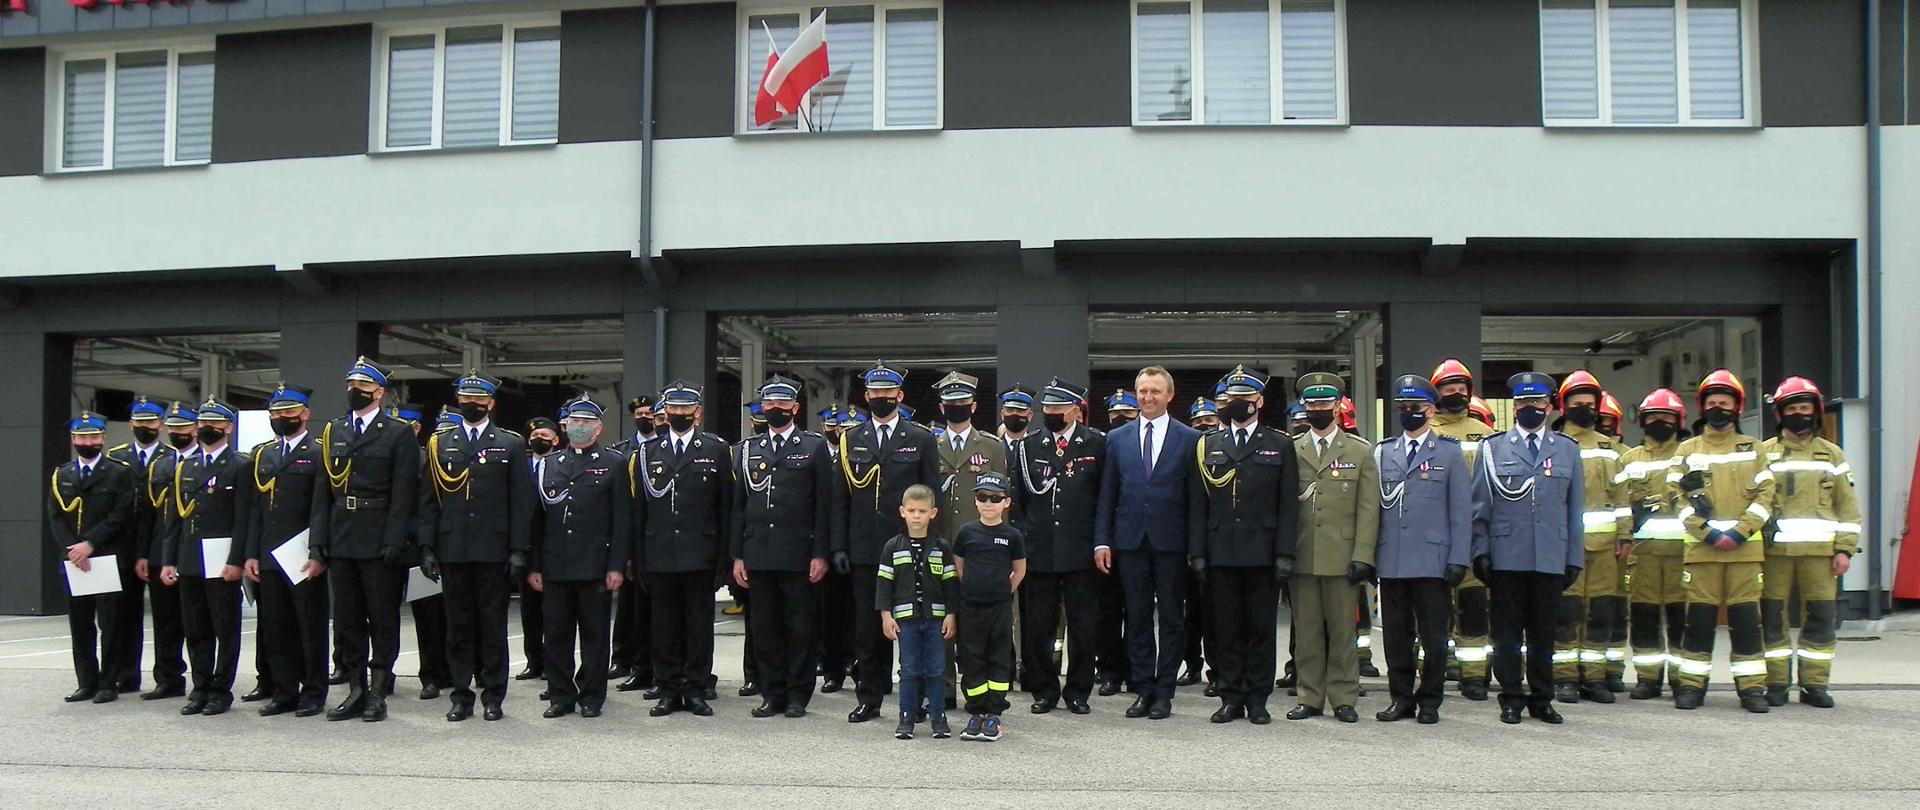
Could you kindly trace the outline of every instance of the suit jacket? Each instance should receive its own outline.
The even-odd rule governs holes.
[[[1428,430],[1410,466],[1406,454],[1406,440],[1403,435],[1375,447],[1375,457],[1382,491],[1394,496],[1383,502],[1377,553],[1377,575],[1385,579],[1442,578],[1448,565],[1469,566],[1471,557],[1473,507],[1470,486],[1472,473],[1459,440]]]
[[[948,435],[937,436],[933,442],[938,449],[938,474],[936,491],[939,495],[935,531],[943,537],[956,537],[959,527],[978,520],[978,510],[974,498],[973,488],[982,472],[994,472],[1005,475],[1009,468],[1005,444],[999,437],[975,428],[969,432],[967,441],[958,449],[954,449]]]
[[[905,532],[905,524],[899,513],[903,492],[916,483],[939,491],[941,466],[935,436],[924,427],[897,418],[889,441],[882,447],[877,426],[869,421],[843,434],[844,453],[829,462],[835,465],[840,503],[835,512],[843,517],[832,543],[833,550],[847,552],[853,564],[870,567],[879,563],[882,546],[891,538]],[[865,482],[865,486],[856,486],[855,481]]]
[[[519,434],[491,422],[472,440],[464,426],[438,431],[429,442],[427,480],[419,489],[420,540],[424,551],[430,548],[443,563],[505,563],[512,551],[530,551],[535,505],[525,441]]]
[[[1216,567],[1271,567],[1277,558],[1296,556],[1300,472],[1292,438],[1278,430],[1256,425],[1244,446],[1237,442],[1233,433],[1221,429],[1204,434],[1196,446],[1189,512],[1189,555]],[[1208,480],[1222,481],[1217,487]]]
[[[834,518],[840,475],[831,462],[825,440],[818,434],[797,429],[791,430],[788,441],[776,450],[770,432],[744,440],[735,447],[733,498],[729,536],[730,558],[743,561],[750,570],[792,572],[806,572],[812,560],[827,557],[837,526]]]
[[[323,425],[318,449],[323,472],[314,479],[310,544],[320,547],[326,557],[367,560],[379,558],[384,547],[404,550],[409,540],[421,467],[420,447],[410,424],[376,413],[365,432],[355,437],[351,414]]]
[[[1137,419],[1108,433],[1107,463],[1102,473],[1100,501],[1096,509],[1094,546],[1107,546],[1117,551],[1146,550],[1174,553],[1186,553],[1191,479],[1195,469],[1194,454],[1200,433],[1170,417],[1161,449],[1149,475],[1141,454],[1143,420]]]
[[[1311,431],[1293,439],[1299,460],[1300,481],[1299,544],[1295,567],[1295,574],[1321,576],[1346,576],[1351,563],[1375,564],[1380,516],[1379,480],[1371,443],[1343,430],[1335,430],[1327,453],[1321,454],[1314,449],[1316,439]]]
[[[632,486],[628,476],[628,456],[609,448],[591,448],[583,453],[571,448],[547,455],[539,484],[542,505],[541,530],[532,534],[537,539],[530,553],[530,569],[553,581],[597,581],[610,572],[624,572],[632,558]],[[529,469],[524,456],[514,464],[522,469]]]
[[[1038,573],[1064,573],[1091,569],[1095,518],[1107,450],[1106,434],[1078,423],[1063,448],[1051,432],[1043,431],[1027,435],[1016,447],[1016,455],[1011,461],[1014,496],[1020,518],[1016,524],[1026,535],[1029,570]]]
[[[133,474],[133,486],[136,492],[132,500],[133,515],[129,524],[127,553],[134,558],[145,557],[159,525],[159,506],[146,490],[150,484],[149,474],[153,467],[174,452],[164,441],[156,444],[149,456],[144,462],[140,459],[138,450],[132,444],[122,444],[109,449],[106,455],[127,465]]]
[[[210,562],[238,566],[244,561],[245,539],[239,531],[239,497],[242,486],[250,486],[251,458],[247,453],[231,446],[209,465],[203,461],[203,453],[196,449],[185,452],[175,469],[173,502],[178,515],[164,549],[160,564],[178,567],[182,577],[203,577],[207,561],[203,559],[202,540],[224,536],[231,539],[226,559]]]
[[[1579,446],[1573,439],[1548,429],[1543,432],[1537,459],[1531,458],[1522,432],[1517,427],[1484,440],[1478,453],[1471,487],[1473,507],[1473,557],[1491,555],[1493,570],[1564,574],[1567,567],[1584,567],[1584,477]]]
[[[290,538],[311,526],[313,480],[320,470],[316,439],[309,430],[294,447],[291,454],[284,452],[282,440],[276,439],[256,445],[251,454],[251,464],[239,490],[240,528],[244,541],[246,559],[259,559],[264,568],[277,570],[281,567],[272,552]],[[308,559],[322,559],[310,541]]]
[[[90,557],[129,552],[133,536],[135,483],[131,466],[103,455],[95,460],[92,474],[82,480],[78,460],[58,466],[53,471],[47,503],[48,523],[56,550],[64,560],[67,547],[84,541],[94,546]]]
[[[733,497],[731,455],[726,441],[713,433],[693,431],[682,454],[674,454],[670,429],[629,459],[634,524],[641,540],[634,555],[636,572],[677,573],[715,570],[728,556],[725,544]]]

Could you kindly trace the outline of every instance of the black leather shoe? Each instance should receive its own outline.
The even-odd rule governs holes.
[[[1035,700],[1030,707],[1030,713],[1035,714],[1045,714],[1050,713],[1056,707],[1058,702],[1056,698],[1045,698]]]
[[[1486,701],[1489,697],[1489,685],[1487,680],[1483,678],[1470,678],[1460,681],[1460,694],[1468,700],[1477,701]]]
[[[1579,689],[1581,699],[1591,702],[1605,704],[1611,704],[1617,702],[1614,693],[1609,690],[1604,682],[1583,684]]]
[[[347,682],[348,676],[344,670],[335,667],[330,673],[328,677],[328,681],[330,685],[342,685]]]
[[[1209,719],[1211,723],[1220,724],[1228,723],[1245,717],[1245,712],[1243,707],[1237,704],[1224,705],[1211,714]]]
[[[1200,682],[1201,678],[1200,668],[1189,665],[1186,669],[1176,680],[1176,686],[1189,686],[1194,685]]]
[[[629,692],[645,690],[649,687],[639,676],[632,676],[621,682],[615,687],[618,692]]]
[[[76,690],[64,698],[64,702],[73,703],[91,701],[98,690],[93,688],[83,687]]]
[[[324,706],[320,703],[300,703],[293,713],[296,718],[303,718],[310,717],[321,714],[324,710]]]
[[[1361,661],[1358,668],[1358,674],[1362,677],[1376,678],[1381,677],[1381,672],[1371,659]]]
[[[642,698],[646,700],[659,700],[663,698],[664,692],[662,688],[658,686],[650,686],[642,691]]]
[[[357,685],[352,685],[345,699],[327,712],[327,720],[332,721],[340,721],[360,717],[367,696],[365,690]]]
[[[230,695],[224,697],[211,699],[208,701],[201,713],[204,716],[217,716],[226,713],[231,707],[233,701]]]
[[[101,704],[115,702],[118,698],[118,691],[111,689],[103,689],[95,692],[91,698],[91,702],[95,704]]]
[[[1139,696],[1125,711],[1125,717],[1136,719],[1145,717],[1151,708],[1152,702],[1147,696]]]
[[[1574,704],[1580,701],[1580,690],[1577,684],[1571,683],[1556,683],[1553,687],[1554,699],[1560,703]]]
[[[713,710],[707,701],[704,697],[695,696],[697,697],[688,698],[685,702],[684,708],[695,716],[704,717],[712,716]]]
[[[460,722],[469,719],[473,716],[473,708],[471,703],[456,700],[445,715],[446,722]]]
[[[1646,700],[1660,697],[1662,693],[1662,686],[1656,682],[1638,682],[1629,693],[1630,698],[1636,700]]]
[[[423,700],[433,700],[441,697],[441,686],[429,683],[423,685],[418,695],[418,699]]]
[[[140,694],[140,698],[147,701],[172,698],[184,697],[186,693],[184,685],[177,685],[167,686],[157,685],[154,689]]]
[[[752,709],[750,713],[752,717],[759,718],[764,718],[773,717],[781,714],[785,711],[785,707],[781,706],[777,706],[770,702],[763,702],[761,705]]]
[[[1332,713],[1334,718],[1340,722],[1345,723],[1357,723],[1359,718],[1355,709],[1351,706],[1342,705],[1334,708]]]
[[[1802,687],[1799,699],[1801,703],[1817,708],[1831,708],[1835,707],[1835,701],[1826,687]]]
[[[843,675],[825,678],[818,690],[822,693],[830,694],[839,692],[843,688],[845,679]]]
[[[1564,719],[1550,703],[1539,707],[1529,707],[1528,714],[1536,719],[1549,724],[1562,724]]]
[[[1500,722],[1507,724],[1518,724],[1522,722],[1523,712],[1522,707],[1515,705],[1509,706],[1502,706],[1500,713]]]
[[[1255,705],[1247,708],[1246,713],[1249,720],[1253,725],[1269,725],[1272,721],[1272,717],[1267,708],[1263,705]]]
[[[1435,724],[1439,722],[1439,715],[1436,707],[1428,706],[1423,706],[1419,708],[1417,716],[1417,723],[1422,724]]]
[[[672,714],[676,709],[676,701],[668,699],[661,699],[652,707],[648,711],[649,716],[656,717],[663,717]]]
[[[1303,704],[1298,704],[1285,715],[1286,719],[1291,720],[1303,720],[1324,715],[1323,709],[1316,707],[1310,707]]]
[[[1077,715],[1082,715],[1089,714],[1091,710],[1089,704],[1085,699],[1077,698],[1069,698],[1065,700],[1065,704],[1070,712]]]
[[[703,687],[702,695],[703,699],[707,701],[717,700],[717,686],[715,682],[711,680]]]
[[[1768,713],[1770,709],[1764,691],[1756,689],[1739,693],[1741,707],[1752,713]]]
[[[385,720],[388,714],[386,700],[386,696],[379,690],[370,690],[367,696],[361,718],[365,722],[380,722]]]
[[[1784,686],[1768,686],[1765,692],[1765,698],[1768,705],[1774,707],[1785,706],[1788,702],[1788,689]]]
[[[1159,720],[1168,719],[1172,714],[1170,700],[1165,698],[1161,698],[1153,702],[1147,714],[1148,719],[1155,720]]]
[[[483,719],[486,721],[498,721],[504,717],[503,705],[499,703],[490,703],[483,706]]]
[[[541,679],[543,676],[542,670],[538,667],[528,666],[514,676],[514,680],[520,681]]]
[[[1289,670],[1275,681],[1276,688],[1290,689],[1295,688],[1297,679],[1295,673]]]
[[[1376,720],[1382,722],[1392,722],[1414,717],[1418,711],[1414,705],[1395,700],[1390,706],[1376,714]]]
[[[807,711],[806,707],[798,705],[790,705],[783,713],[784,717],[789,718],[801,718],[807,715]]]
[[[259,708],[258,715],[266,718],[294,711],[296,707],[294,703],[274,700]]]
[[[859,704],[847,717],[847,723],[863,723],[878,717],[880,713],[878,705]]]
[[[1100,696],[1112,696],[1118,694],[1121,690],[1121,685],[1118,680],[1102,681],[1097,689]]]
[[[761,695],[761,690],[759,686],[756,682],[750,680],[745,682],[741,688],[737,691],[738,696],[743,697],[749,697]]]
[[[1677,709],[1690,710],[1699,708],[1704,703],[1704,694],[1702,690],[1687,688],[1677,688],[1674,692],[1674,704]]]
[[[1220,694],[1218,683],[1214,681],[1209,681],[1203,691],[1203,696],[1210,698],[1218,698]]]
[[[582,718],[592,719],[601,716],[602,712],[602,708],[598,706],[581,706],[579,712]]]
[[[263,685],[254,687],[256,688],[240,696],[239,700],[246,703],[257,702],[269,699],[271,697],[271,693],[269,689]]]
[[[611,665],[606,676],[609,681],[617,681],[628,677],[633,674],[631,667],[620,665]]]
[[[544,711],[542,716],[549,719],[561,717],[570,714],[574,713],[574,706],[569,704],[553,703]]]
[[[536,698],[543,702],[550,702],[552,699],[552,690],[550,689],[543,689]]]

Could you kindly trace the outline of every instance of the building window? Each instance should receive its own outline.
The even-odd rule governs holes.
[[[1679,126],[1738,126],[1751,124],[1752,48],[1755,18],[1751,0],[1541,0],[1541,36],[1543,108],[1546,125]]]
[[[853,131],[936,129],[941,126],[941,32],[939,3],[897,2],[771,7],[751,6],[742,10],[739,48],[742,80],[738,116],[740,132]],[[755,126],[753,109],[770,52],[784,50],[813,19],[826,14],[825,36],[831,73],[809,93],[804,116],[788,115],[763,126]]]
[[[383,33],[377,68],[376,151],[485,147],[556,142],[558,133],[560,26],[550,19],[533,22],[459,26],[419,30],[394,30]]]
[[[59,60],[56,75],[57,128],[54,134],[56,165],[58,171],[108,170],[208,163],[210,159],[214,81],[214,53],[209,46],[70,55]]]
[[[1134,123],[1144,125],[1194,125],[1337,124],[1345,122],[1344,0],[1136,0],[1133,5],[1133,73]]]

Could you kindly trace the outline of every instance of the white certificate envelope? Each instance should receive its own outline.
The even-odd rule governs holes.
[[[210,579],[220,578],[233,542],[231,537],[208,537],[202,539],[202,552],[205,578]]]
[[[297,585],[308,578],[303,568],[309,557],[309,530],[302,530],[273,550],[271,554],[292,585]]]
[[[408,576],[406,601],[411,602],[437,595],[442,592],[441,584],[425,576],[420,567],[416,566],[410,569]]]
[[[118,573],[116,555],[106,555],[90,558],[90,570],[83,572],[71,562],[62,561],[71,597],[78,597],[120,592],[122,588]]]

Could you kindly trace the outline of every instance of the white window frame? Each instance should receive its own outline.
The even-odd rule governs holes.
[[[1688,11],[1692,0],[1673,0],[1675,12],[1676,85],[1678,117],[1676,122],[1613,122],[1609,13],[1611,0],[1595,0],[1597,82],[1599,109],[1598,118],[1555,119],[1544,116],[1547,105],[1545,79],[1547,66],[1544,42],[1544,2],[1536,5],[1540,58],[1541,95],[1543,126],[1553,128],[1753,128],[1759,120],[1758,67],[1758,35],[1757,0],[1739,0],[1741,48],[1742,118],[1693,119],[1691,109],[1690,48],[1688,38]]]
[[[1267,0],[1269,60],[1269,122],[1262,124],[1209,124],[1205,122],[1204,43],[1203,15],[1206,0],[1130,0],[1130,52],[1129,69],[1130,125],[1137,127],[1198,127],[1231,128],[1279,126],[1301,126],[1314,127],[1345,126],[1349,123],[1348,84],[1348,62],[1346,12],[1347,0],[1334,0],[1335,45],[1336,116],[1323,119],[1285,119],[1284,114],[1282,26],[1281,13],[1283,0]],[[1191,80],[1193,85],[1191,119],[1184,121],[1142,121],[1139,108],[1139,8],[1142,3],[1160,3],[1187,2],[1190,6],[1190,51],[1193,67]]]
[[[46,95],[51,105],[46,116],[51,132],[46,142],[52,146],[46,162],[51,172],[60,174],[113,171],[134,171],[166,167],[207,165],[212,159],[182,161],[175,158],[178,123],[178,72],[181,55],[213,53],[217,70],[218,58],[213,39],[130,45],[118,48],[63,51],[49,61],[48,80],[52,90]],[[115,83],[118,59],[121,54],[167,51],[167,79],[162,164],[119,168],[114,166]],[[64,144],[66,117],[66,69],[69,62],[102,60],[106,63],[102,158],[101,166],[67,167],[64,163]]]
[[[517,30],[531,28],[560,28],[562,19],[556,14],[538,16],[484,17],[380,28],[374,55],[372,102],[369,151],[376,153],[391,153],[447,150],[466,151],[512,146],[557,144],[558,137],[539,139],[512,139],[512,119],[514,99],[517,88],[514,83],[515,37]],[[492,145],[449,147],[443,146],[443,129],[446,34],[450,28],[486,27],[494,25],[503,27],[501,70],[501,110],[498,141]],[[387,102],[390,43],[394,38],[434,36],[434,74],[432,90],[431,130],[429,142],[423,145],[388,147],[387,142]]]
[[[945,0],[825,0],[803,3],[747,0],[736,4],[736,69],[741,79],[731,91],[736,95],[734,132],[738,135],[756,136],[809,135],[824,134],[821,130],[808,131],[800,128],[753,129],[753,101],[745,92],[753,80],[764,72],[768,43],[764,32],[747,30],[750,17],[792,13],[800,19],[802,29],[811,21],[812,8],[872,6],[875,13],[873,85],[874,91],[873,127],[868,130],[841,130],[832,134],[899,131],[938,131],[944,128],[944,38],[946,21]],[[931,125],[887,125],[886,120],[888,100],[886,90],[886,13],[890,11],[927,9],[936,11],[935,64],[935,119]],[[810,90],[807,103],[812,104],[813,94]]]

